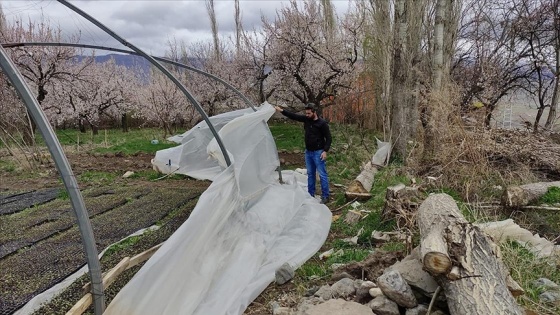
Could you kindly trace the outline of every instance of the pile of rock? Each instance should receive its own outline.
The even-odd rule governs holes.
[[[330,285],[326,285],[310,289],[296,308],[281,307],[276,302],[272,308],[274,315],[327,315],[331,314],[344,315],[378,314],[385,315],[397,315],[404,314],[409,315],[426,314],[430,303],[438,287],[434,279],[424,271],[418,259],[418,251],[413,251],[413,253],[385,270],[385,272],[374,281],[358,279],[353,279],[350,274],[344,271],[344,267],[337,269],[333,278],[343,278]],[[443,315],[448,313],[445,302],[445,298],[442,294],[440,298],[436,296],[435,304],[430,313]]]

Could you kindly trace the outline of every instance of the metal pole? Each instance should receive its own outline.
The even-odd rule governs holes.
[[[37,42],[19,42],[17,43],[6,43],[0,44],[5,48],[10,48],[30,46],[49,46],[70,47],[74,47],[105,50],[136,55],[141,55],[133,51],[109,47],[95,45],[71,43]],[[255,111],[256,110],[252,102],[238,90],[230,84],[222,79],[204,71],[181,63],[164,58],[152,56],[156,60],[162,62],[167,63],[196,72],[215,80],[221,83],[235,93],[250,107]]]
[[[0,66],[11,82],[24,102],[28,110],[44,138],[48,148],[53,158],[58,171],[69,194],[70,200],[76,216],[78,225],[84,245],[92,287],[92,292],[95,310],[95,315],[101,315],[105,308],[103,288],[100,264],[93,232],[86,208],[76,180],[69,163],[55,134],[46,117],[20,73],[5,52],[4,48],[0,47]]]
[[[128,42],[101,23],[80,9],[71,4],[65,0],[56,0],[59,2],[85,18],[106,32],[125,46],[133,50],[141,56],[145,58],[153,65],[165,74],[185,95],[194,106],[206,122],[208,126],[215,138],[220,148],[225,160],[227,166],[231,166],[231,161],[223,142],[209,119],[209,118],[200,105],[186,88],[166,69],[157,61],[152,57],[134,45]]]

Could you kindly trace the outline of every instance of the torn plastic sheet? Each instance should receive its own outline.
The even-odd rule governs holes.
[[[275,170],[279,163],[275,144],[266,122],[276,110],[266,103],[256,113],[247,113],[233,119],[221,128],[219,132],[233,164],[225,168],[223,158],[214,141],[208,141],[208,146],[198,149],[214,160],[222,171],[213,178],[213,184],[203,193],[189,218],[163,245],[113,300],[104,314],[242,314],[247,307],[275,278],[275,271],[285,263],[297,268],[318,251],[327,237],[331,221],[331,211],[308,194],[300,185],[294,172],[283,171],[284,184],[279,184]]]
[[[188,175],[194,178],[211,180],[224,170],[218,165],[218,161],[209,157],[207,153],[207,146],[214,137],[206,122],[202,121],[194,127],[183,134],[170,137],[167,140],[181,144],[178,146],[158,151],[152,161],[153,168],[158,171],[165,174],[174,173]],[[243,109],[210,117],[209,119],[217,131],[234,119],[243,115],[255,112],[251,109]]]

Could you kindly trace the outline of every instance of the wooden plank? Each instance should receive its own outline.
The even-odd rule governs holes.
[[[141,263],[149,259],[163,244],[164,243],[161,243],[131,258],[127,268],[128,269]]]
[[[103,287],[105,288],[109,287],[122,272],[147,260],[161,247],[163,243],[161,243],[131,258],[127,257],[123,258],[117,265],[107,272],[103,274]],[[84,313],[93,301],[92,294],[88,292],[91,291],[91,283],[86,283],[83,288],[86,293],[65,315],[80,315]]]
[[[117,276],[121,274],[125,270],[126,270],[129,263],[130,259],[129,257],[124,257],[119,263],[103,276],[103,280],[102,281],[104,289],[108,287],[113,283]],[[91,305],[92,301],[92,294],[88,292],[65,314],[72,315],[81,314]],[[84,285],[84,289],[91,291],[91,284],[89,283]]]
[[[92,298],[92,293],[88,293],[82,297],[66,314],[67,315],[80,315],[84,313],[92,303],[93,299]]]
[[[122,272],[126,270],[129,264],[130,259],[129,257],[125,257],[113,268],[103,277],[103,287],[105,288],[109,287]]]

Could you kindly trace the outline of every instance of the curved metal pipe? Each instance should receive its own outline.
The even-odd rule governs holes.
[[[153,65],[165,74],[184,94],[195,107],[206,123],[214,136],[220,148],[225,160],[227,166],[231,166],[231,160],[222,140],[209,119],[208,115],[205,112],[200,105],[187,89],[186,87],[181,84],[179,80],[175,77],[157,61],[152,57],[134,45],[128,42],[103,24],[80,9],[65,0],[56,0],[88,20],[127,47],[133,50],[141,56],[145,58]]]
[[[95,45],[55,42],[20,42],[18,43],[6,43],[0,44],[5,48],[25,47],[27,46],[31,47],[36,46],[49,46],[70,47],[74,47],[105,50],[136,55],[141,55],[133,51],[109,47]],[[256,110],[252,102],[233,86],[220,78],[199,69],[175,61],[160,57],[152,56],[155,60],[173,65],[193,71],[218,81],[238,95],[245,103],[255,111]]]
[[[16,89],[40,131],[54,160],[56,166],[62,178],[65,187],[68,192],[74,212],[77,218],[77,222],[84,245],[92,287],[92,292],[95,310],[95,315],[102,314],[104,308],[103,287],[100,264],[97,249],[91,224],[85,205],[76,180],[69,163],[55,134],[44,113],[20,73],[5,52],[4,48],[0,47],[0,66],[11,82]]]

